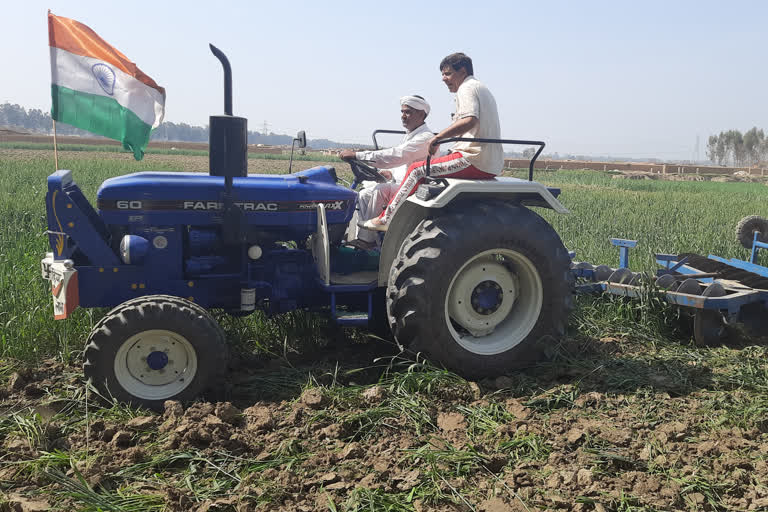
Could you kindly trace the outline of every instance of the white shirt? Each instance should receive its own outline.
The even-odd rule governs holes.
[[[369,163],[378,169],[390,169],[393,175],[393,179],[398,183],[402,182],[410,164],[426,159],[428,154],[428,144],[434,135],[427,125],[424,123],[414,130],[407,132],[400,144],[391,148],[380,149],[382,150],[356,152],[356,159]]]
[[[474,117],[478,119],[476,127],[460,136],[466,138],[484,138],[497,139],[501,138],[500,124],[495,100],[488,88],[473,76],[467,76],[456,92],[456,111],[453,118],[454,121],[467,117]],[[456,142],[452,149],[460,153],[475,167],[480,170],[497,175],[501,173],[504,163],[503,148],[501,144],[469,142]]]

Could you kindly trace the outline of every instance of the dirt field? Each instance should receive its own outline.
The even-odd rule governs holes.
[[[335,510],[330,504],[352,510],[528,511],[533,510],[767,510],[768,492],[765,482],[768,442],[766,417],[754,418],[754,427],[719,425],[706,413],[717,399],[707,387],[713,376],[693,361],[681,362],[672,373],[658,361],[650,363],[643,378],[617,394],[616,365],[627,362],[631,378],[633,348],[609,337],[585,346],[571,340],[560,348],[563,356],[578,358],[578,363],[475,384],[424,367],[391,379],[374,369],[345,376],[344,369],[369,365],[373,358],[391,352],[385,344],[352,345],[318,354],[307,354],[292,361],[237,361],[220,402],[199,402],[187,408],[169,401],[162,415],[100,409],[92,402],[88,418],[78,369],[50,361],[9,376],[0,407],[10,422],[25,410],[36,411],[38,431],[7,436],[1,450],[0,482],[11,510],[46,510],[53,502],[67,511],[84,504],[54,477],[56,470],[30,467],[33,461],[51,460],[51,453],[67,454],[59,471],[62,482],[82,480],[81,486],[107,498],[121,483],[144,481],[136,491],[154,497],[156,506],[168,511]],[[188,487],[183,481],[193,465],[193,478],[206,478],[199,485],[225,485],[217,493]],[[21,498],[40,487],[55,493],[34,498]],[[384,509],[383,496],[402,506]],[[740,391],[732,390],[732,405],[740,401]],[[615,359],[608,369],[597,362]],[[383,508],[357,506],[374,502]],[[335,361],[344,361],[332,376]]]

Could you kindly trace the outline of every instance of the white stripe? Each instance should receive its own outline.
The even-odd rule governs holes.
[[[165,98],[157,89],[148,86],[142,82],[109,64],[94,58],[80,56],[59,48],[51,47],[51,67],[53,84],[81,92],[113,98],[122,106],[132,111],[144,122],[154,128],[160,125],[163,119]],[[109,94],[102,88],[92,72],[92,67],[99,63],[107,65],[115,74],[115,81],[113,94]]]

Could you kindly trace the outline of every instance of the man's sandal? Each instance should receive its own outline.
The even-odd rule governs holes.
[[[374,224],[372,218],[362,223],[358,223],[358,227],[365,229],[376,231],[385,232],[388,230],[388,224]]]
[[[377,248],[377,244],[374,242],[370,242],[365,240],[359,239],[355,239],[344,243],[344,246],[352,247],[359,250],[368,251],[372,250]]]

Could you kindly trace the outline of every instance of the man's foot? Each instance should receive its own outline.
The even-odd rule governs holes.
[[[388,224],[384,223],[379,217],[367,220],[361,224],[358,225],[365,229],[376,231],[380,231],[384,232],[388,230]]]
[[[377,243],[364,240],[358,238],[354,240],[346,242],[344,245],[357,249],[365,251],[369,251],[377,248]]]

